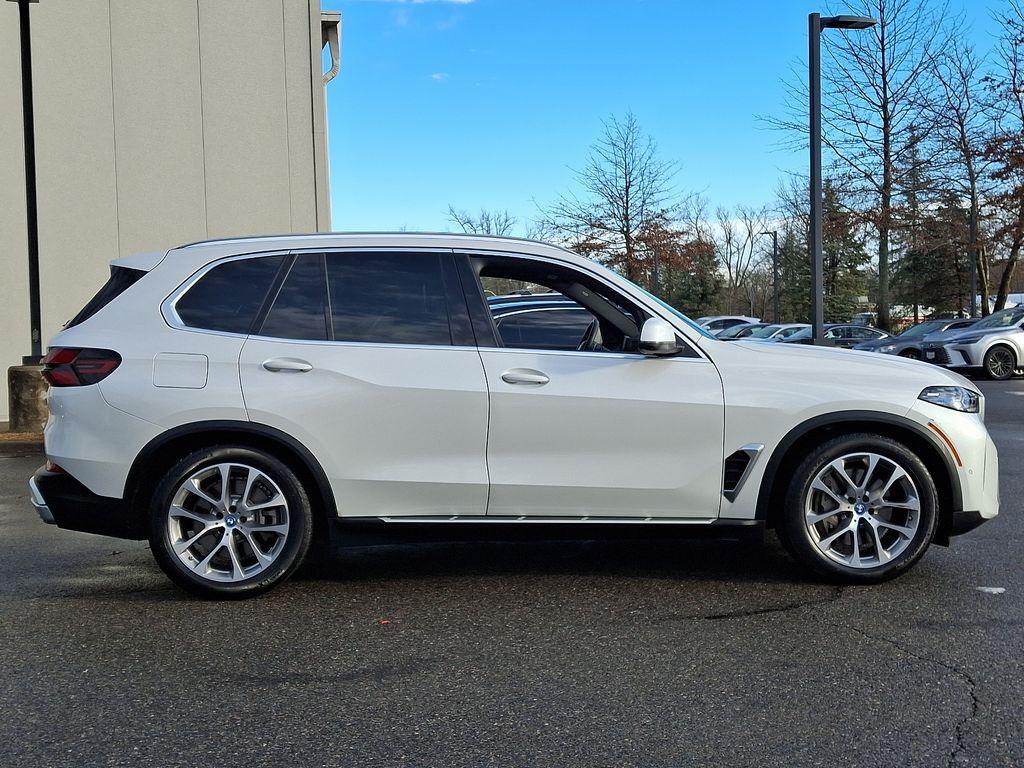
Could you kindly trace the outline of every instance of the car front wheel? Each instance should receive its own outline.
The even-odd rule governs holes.
[[[898,441],[878,435],[856,434],[832,439],[811,452],[801,462],[790,482],[777,532],[784,545],[796,560],[827,579],[849,583],[872,583],[889,579],[908,569],[922,557],[933,537],[937,519],[938,500],[934,481],[921,459]]]
[[[203,597],[240,598],[262,593],[284,580],[299,566],[309,548],[313,525],[308,495],[293,471],[276,457],[244,447],[221,446],[199,450],[185,457],[167,472],[154,494],[150,518],[150,543],[155,559],[168,576],[181,587]]]
[[[986,374],[991,380],[1005,380],[1012,376],[1017,366],[1016,356],[1013,350],[1003,345],[997,345],[988,350],[984,356],[983,367]]]

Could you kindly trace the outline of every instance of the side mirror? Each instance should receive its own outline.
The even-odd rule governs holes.
[[[665,356],[677,354],[680,350],[675,330],[670,324],[659,318],[649,318],[644,323],[640,333],[639,349],[642,354],[652,356]]]

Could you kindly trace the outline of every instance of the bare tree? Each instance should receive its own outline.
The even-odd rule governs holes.
[[[945,7],[922,0],[857,0],[844,6],[843,12],[875,17],[879,23],[869,30],[848,32],[833,30],[823,38],[822,99],[823,142],[836,161],[831,176],[845,190],[856,194],[863,202],[857,206],[876,232],[879,299],[878,303],[879,325],[889,328],[889,292],[891,235],[894,228],[894,200],[903,181],[901,152],[913,144],[906,139],[911,125],[922,125],[922,95],[931,91],[931,60],[948,38]],[[768,119],[769,124],[806,138],[807,90],[804,80],[788,84],[790,117]]]
[[[508,236],[513,234],[517,225],[517,219],[506,210],[495,210],[481,209],[479,215],[474,216],[466,211],[455,209],[453,205],[449,205],[448,216],[450,222],[460,228],[463,233],[499,236]]]
[[[1006,261],[996,294],[995,309],[1002,309],[1005,305],[1010,289],[1012,278],[1024,244],[1024,13],[1017,0],[1011,0],[1005,12],[998,18],[1003,25],[997,52],[997,71],[988,81],[992,98],[991,109],[997,124],[996,132],[986,149],[986,156],[993,164],[991,176],[1000,188],[992,198],[1000,210],[1000,223],[995,235],[1006,240],[1008,251]]]
[[[580,191],[563,196],[543,213],[543,223],[548,230],[581,252],[595,257],[622,272],[628,279],[643,282],[657,270],[645,262],[652,250],[642,247],[643,234],[656,225],[667,226],[678,209],[672,184],[677,165],[659,158],[655,141],[643,131],[634,115],[628,113],[622,120],[612,117],[604,122],[602,136],[591,147],[586,166],[575,173]]]
[[[936,88],[931,98],[921,100],[926,116],[930,119],[929,132],[938,152],[937,161],[931,168],[932,181],[945,195],[952,193],[964,200],[968,223],[967,251],[975,262],[983,314],[988,314],[990,286],[989,273],[990,257],[981,231],[988,194],[990,160],[985,153],[992,139],[992,121],[983,86],[985,82],[984,63],[972,47],[956,39],[950,39],[943,49],[934,53],[930,66]]]
[[[752,312],[754,308],[754,294],[756,287],[751,279],[765,259],[764,251],[758,247],[760,233],[767,228],[768,220],[767,210],[738,206],[734,212],[722,206],[716,209],[716,250],[726,276],[726,286],[732,308],[737,307],[742,300],[744,309]]]

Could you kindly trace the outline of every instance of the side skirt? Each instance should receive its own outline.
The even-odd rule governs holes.
[[[764,520],[696,519],[574,518],[518,517],[443,517],[378,518],[337,518],[331,525],[331,545],[335,548],[390,545],[423,542],[478,541],[518,541],[624,539],[708,538],[759,541],[763,538]]]

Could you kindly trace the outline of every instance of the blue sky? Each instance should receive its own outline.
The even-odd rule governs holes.
[[[778,136],[758,123],[756,116],[778,112],[783,93],[781,79],[792,66],[806,66],[806,14],[817,7],[804,1],[591,0],[322,0],[323,8],[343,11],[342,71],[327,89],[333,223],[334,230],[448,230],[448,203],[460,209],[506,209],[525,220],[573,184],[572,168],[581,166],[604,118],[632,111],[657,142],[662,156],[680,162],[679,187],[704,192],[713,205],[769,203],[781,174],[804,165],[805,156],[778,149]],[[999,3],[953,0],[954,11],[962,9],[978,47],[988,47],[993,29],[989,11]]]

